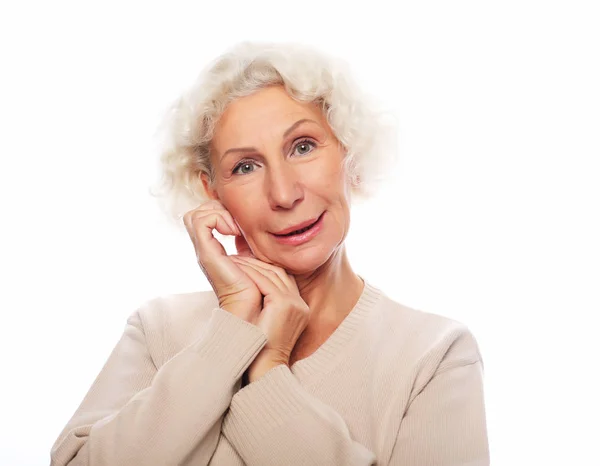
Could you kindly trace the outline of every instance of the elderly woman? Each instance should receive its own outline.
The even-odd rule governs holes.
[[[201,268],[213,289],[150,299],[130,316],[123,334],[85,398],[57,440],[50,455],[54,465],[393,465],[400,466],[487,465],[489,460],[483,389],[483,365],[477,342],[467,327],[459,322],[399,304],[351,268],[344,244],[349,229],[351,197],[363,195],[380,161],[378,120],[339,61],[302,46],[242,43],[210,65],[169,114],[168,144],[163,154],[163,196],[175,218],[183,219]],[[212,232],[234,236],[237,253],[229,256]]]

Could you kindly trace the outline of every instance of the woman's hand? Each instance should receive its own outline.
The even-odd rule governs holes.
[[[250,383],[258,379],[272,368],[281,364],[288,365],[291,353],[298,339],[308,324],[309,316],[309,307],[301,297],[294,277],[281,268],[250,257],[240,257],[232,256],[231,258],[254,282],[264,297],[264,306],[255,324],[262,329],[267,337],[267,343],[246,371]]]
[[[212,234],[213,229],[224,235],[235,235],[236,248],[239,255],[251,255],[248,245],[229,211],[218,200],[210,200],[185,214],[183,220],[196,252],[197,261],[206,276],[218,298],[220,307],[253,324],[260,313],[262,301],[262,295],[255,283],[231,259],[236,256],[228,256],[222,245]]]

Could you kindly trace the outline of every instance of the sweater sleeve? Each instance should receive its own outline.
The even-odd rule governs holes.
[[[488,466],[490,462],[484,403],[482,360],[447,368],[436,374],[410,404],[401,423],[396,442],[388,465],[393,466],[427,466],[431,465],[442,466]]]
[[[229,413],[223,424],[223,433],[227,438],[248,466],[278,466],[284,464],[292,464],[296,466],[311,466],[318,464],[353,466],[367,466],[375,464],[375,455],[365,447],[352,439],[344,420],[335,410],[307,392],[300,384],[287,366],[282,364],[270,370],[256,381],[244,387],[233,396]]]
[[[198,464],[208,464],[218,442],[223,415],[229,404],[243,373],[266,343],[266,337],[261,330],[224,310],[216,308],[195,342],[183,349],[157,370],[147,347],[143,325],[138,311],[131,315],[122,336],[79,407],[53,446],[51,453],[51,465],[151,465],[184,464],[190,452],[202,460]]]

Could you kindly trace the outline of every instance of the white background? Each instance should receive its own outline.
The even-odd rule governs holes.
[[[122,332],[127,317],[145,300],[163,294],[210,289],[197,265],[189,237],[166,224],[147,189],[156,178],[157,156],[153,135],[164,109],[210,60],[236,42],[243,39],[292,40],[313,44],[350,61],[363,88],[380,96],[398,117],[400,157],[396,181],[371,203],[354,209],[347,246],[354,269],[400,303],[464,321],[477,337],[484,358],[487,413],[493,465],[598,465],[599,402],[597,322],[600,309],[600,182],[600,17],[596,1],[413,1],[396,4],[373,0],[354,6],[321,1],[271,2],[7,2],[0,9],[0,200],[1,204],[0,465],[48,465],[50,447],[80,402]]]

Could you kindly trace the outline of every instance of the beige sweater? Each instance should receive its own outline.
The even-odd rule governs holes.
[[[123,335],[76,412],[61,433],[51,451],[51,465],[254,465],[258,466],[309,465],[477,466],[490,464],[483,391],[483,365],[477,342],[465,325],[441,316],[412,309],[395,302],[366,280],[364,291],[350,314],[316,352],[290,367],[280,364],[257,381],[241,388],[241,376],[267,341],[262,330],[218,307],[218,300],[212,291],[175,294],[149,300],[130,316]]]

